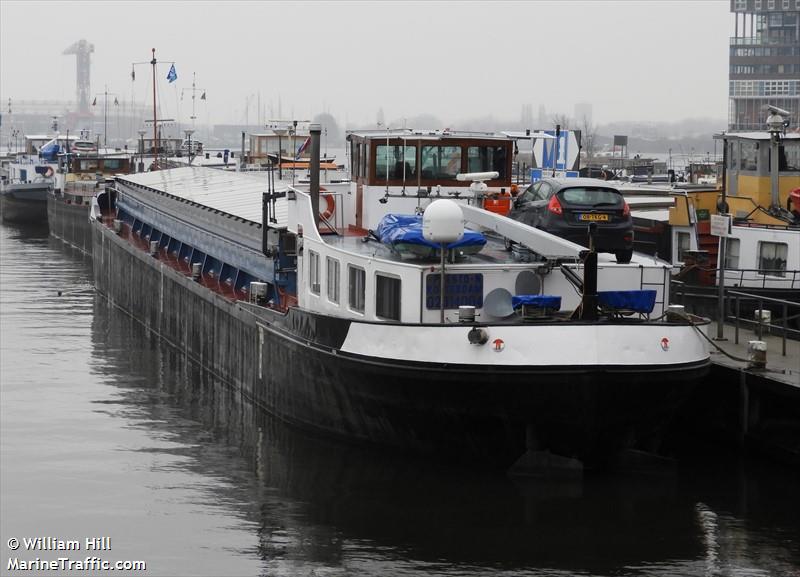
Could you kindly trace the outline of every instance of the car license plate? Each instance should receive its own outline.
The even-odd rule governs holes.
[[[607,214],[584,213],[580,215],[579,220],[584,221],[609,221],[609,215]]]

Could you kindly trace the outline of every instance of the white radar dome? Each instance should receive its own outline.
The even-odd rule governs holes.
[[[462,211],[457,203],[448,199],[440,199],[435,201],[426,208],[423,217],[423,235],[426,240],[439,244],[445,244],[459,241],[463,237],[464,229],[464,219]]]

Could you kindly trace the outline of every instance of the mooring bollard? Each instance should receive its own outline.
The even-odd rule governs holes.
[[[151,241],[149,247],[149,252],[151,256],[156,257],[158,256],[159,246],[159,242],[157,241]]]
[[[191,276],[192,280],[199,282],[201,278],[202,268],[202,263],[192,263],[192,269]]]
[[[767,360],[767,346],[766,342],[757,340],[748,341],[748,368],[761,369],[766,368]]]
[[[757,324],[757,333],[759,337],[764,334],[770,334],[771,315],[771,311],[767,309],[756,309],[754,313]]]
[[[114,219],[113,224],[113,228],[114,232],[118,235],[122,233],[122,221],[117,219]]]

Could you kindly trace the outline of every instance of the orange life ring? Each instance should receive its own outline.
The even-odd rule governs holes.
[[[335,201],[334,197],[332,193],[326,193],[322,192],[320,196],[325,198],[326,203],[326,207],[324,211],[320,213],[320,217],[327,222],[333,215],[335,211]]]

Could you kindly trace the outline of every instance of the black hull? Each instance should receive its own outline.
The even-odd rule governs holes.
[[[384,362],[340,352],[350,321],[292,310],[286,314],[233,302],[201,286],[138,249],[99,224],[93,224],[95,286],[113,302],[177,348],[237,388],[255,404],[284,421],[322,434],[418,452],[479,456],[507,465],[523,452],[526,426],[533,425],[540,447],[587,461],[602,460],[624,446],[647,447],[708,369],[708,361],[661,371],[644,367],[564,367],[504,369],[495,366],[454,368],[440,365]]]
[[[60,240],[86,254],[91,255],[92,249],[92,230],[89,222],[90,206],[69,202],[60,195],[48,194],[47,201],[47,218],[50,234]]]
[[[42,224],[47,222],[47,203],[45,199],[33,199],[19,198],[12,192],[5,192],[0,195],[0,213],[4,222],[20,224]]]
[[[326,433],[427,453],[446,451],[455,455],[473,455],[509,461],[524,451],[526,426],[533,426],[539,446],[559,454],[575,456],[585,461],[608,457],[628,443],[645,449],[709,370],[706,362],[661,372],[641,367],[626,369],[560,367],[552,369],[502,370],[477,366],[456,370],[448,367],[377,362],[328,352],[276,333],[266,334],[262,362],[270,368],[254,399],[268,411],[304,428],[322,428]],[[275,396],[270,391],[284,389]]]

